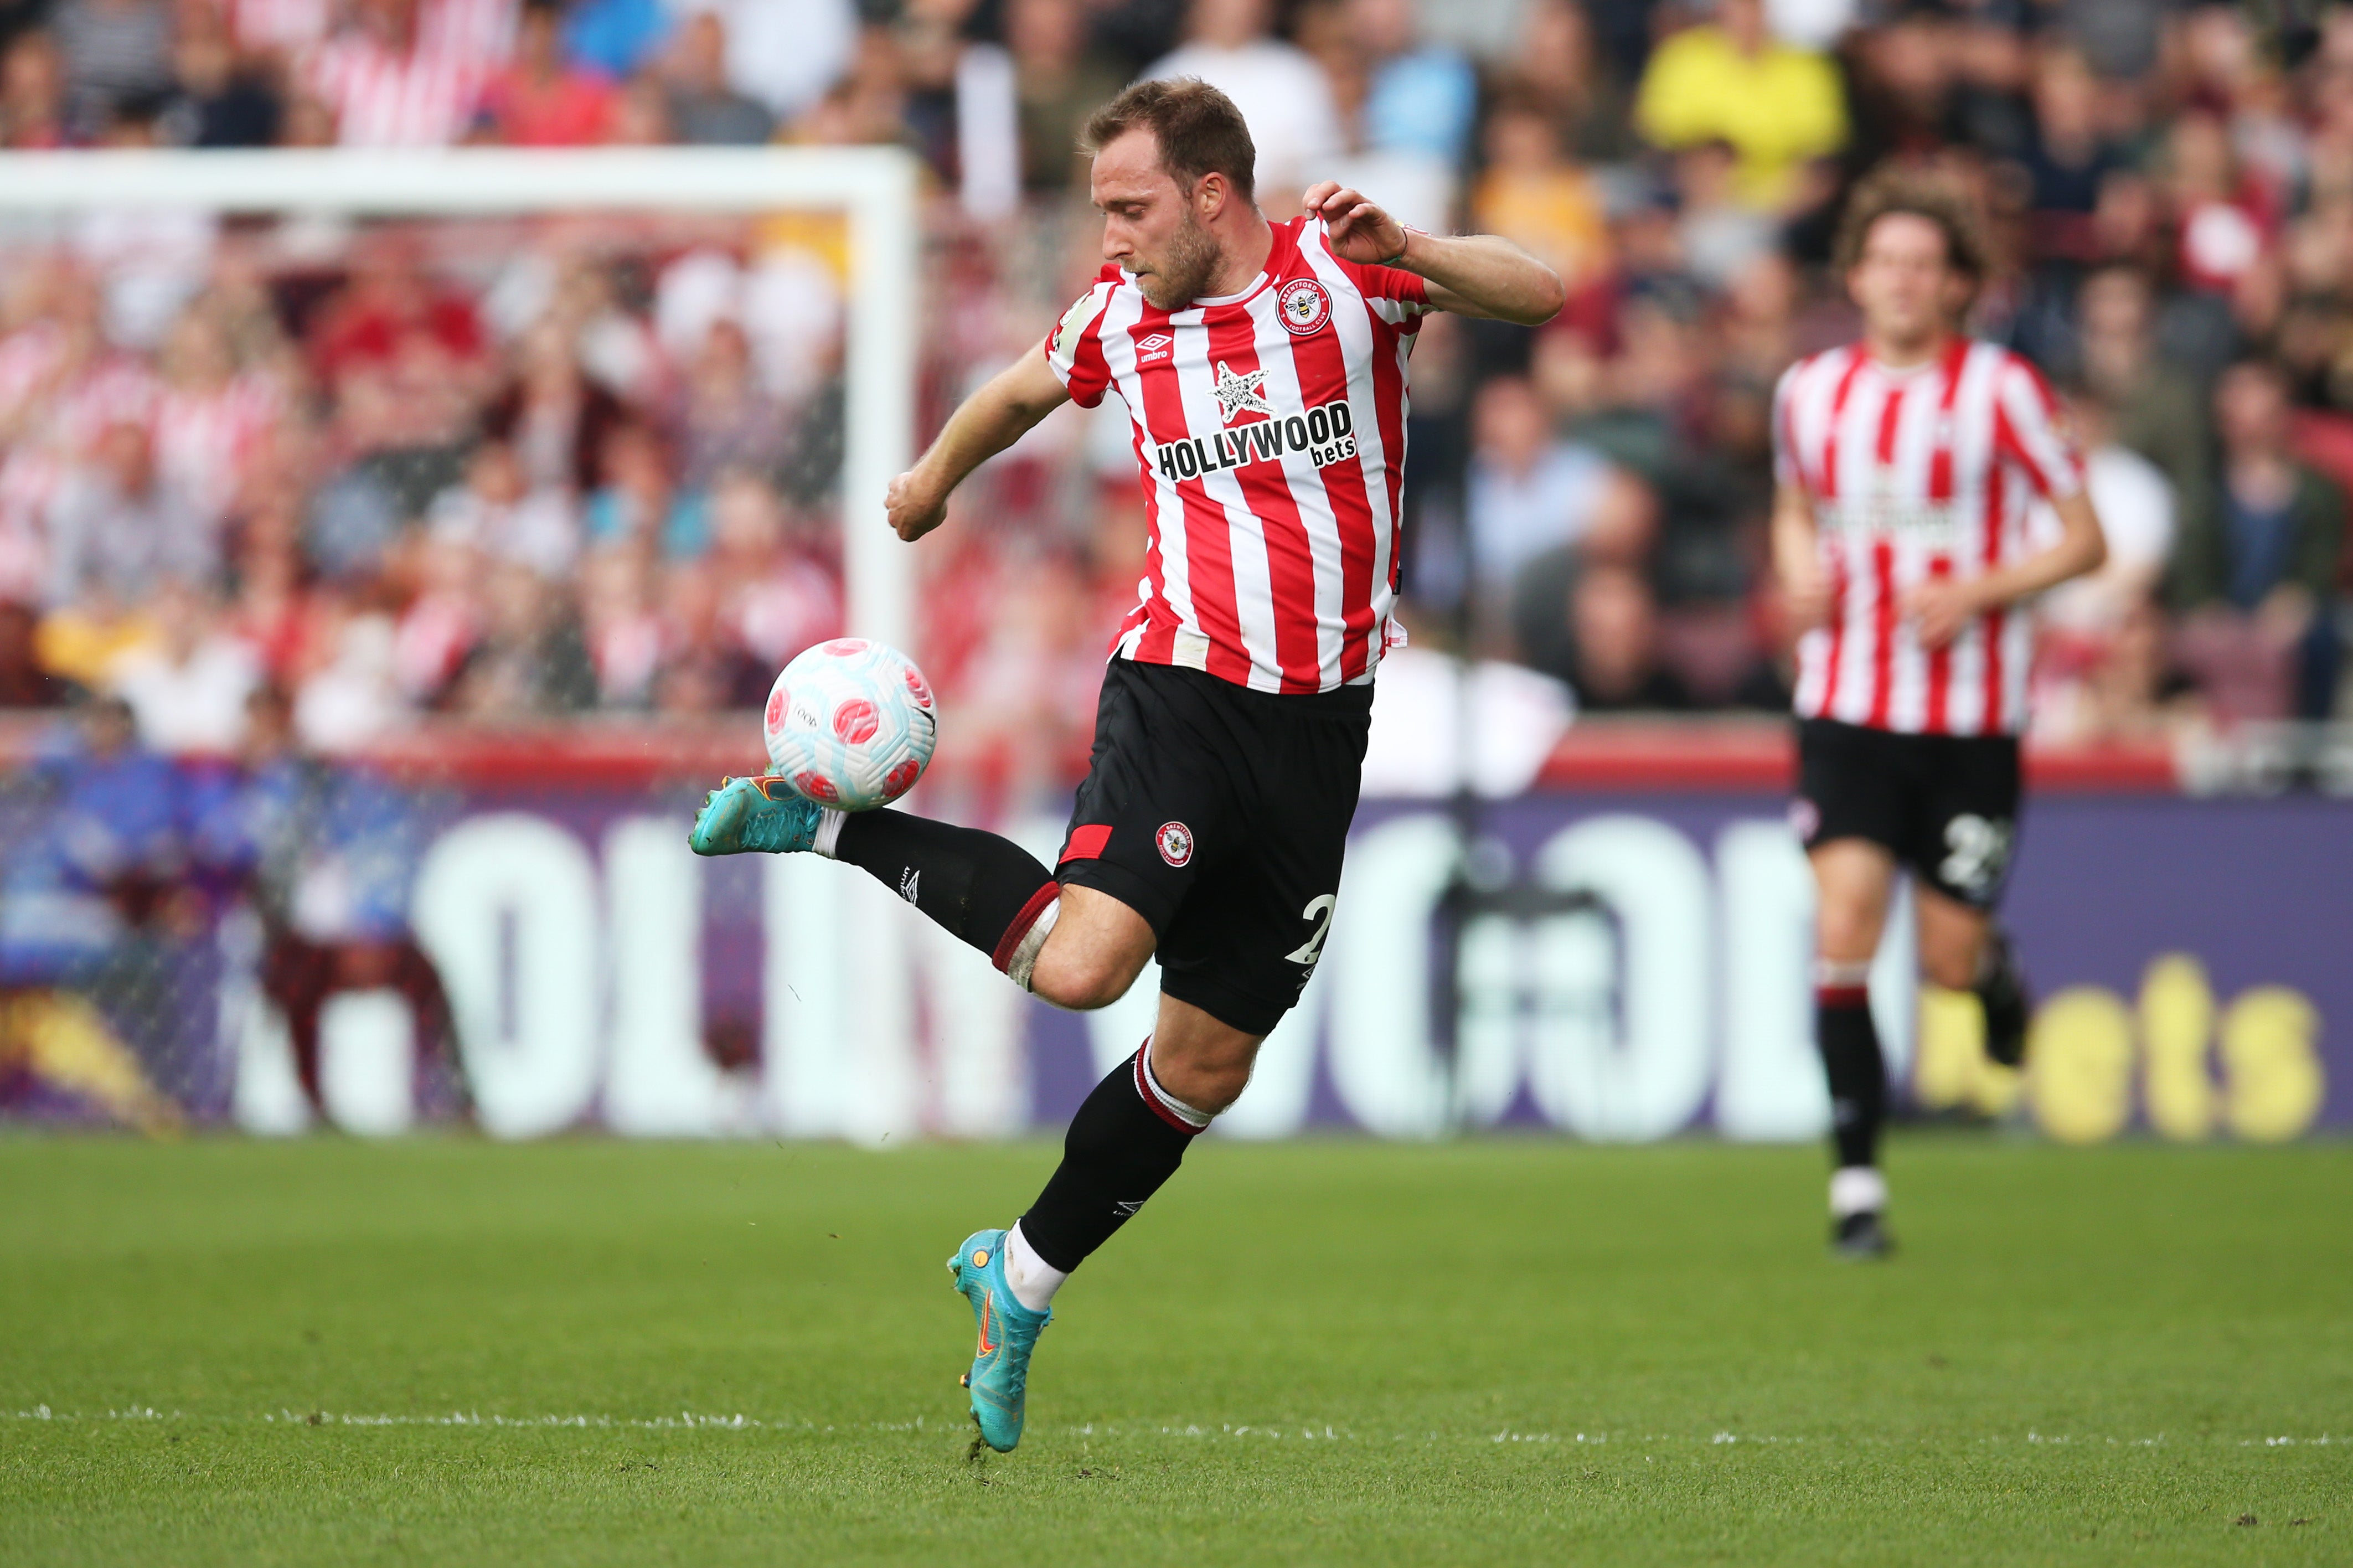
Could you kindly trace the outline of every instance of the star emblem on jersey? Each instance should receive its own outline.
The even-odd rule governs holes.
[[[1155,834],[1155,845],[1163,860],[1173,868],[1181,868],[1189,862],[1194,849],[1194,837],[1188,826],[1180,821],[1171,821],[1161,826]]]
[[[1224,361],[1217,363],[1214,394],[1219,403],[1223,423],[1230,426],[1240,414],[1254,413],[1272,416],[1274,411],[1260,392],[1267,373],[1261,370],[1235,374]]]

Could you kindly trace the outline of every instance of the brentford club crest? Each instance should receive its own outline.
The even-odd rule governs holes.
[[[1279,312],[1284,326],[1293,335],[1306,336],[1320,331],[1331,318],[1331,300],[1324,287],[1315,279],[1299,279],[1285,284],[1278,294]]]
[[[1158,852],[1165,862],[1173,868],[1183,868],[1189,860],[1195,848],[1191,830],[1182,822],[1171,821],[1161,826],[1155,836]]]

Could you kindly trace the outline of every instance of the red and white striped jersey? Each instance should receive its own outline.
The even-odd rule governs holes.
[[[386,147],[453,145],[467,134],[483,89],[512,52],[517,7],[513,0],[425,0],[418,9],[412,45],[398,51],[356,30],[329,37],[306,53],[297,67],[298,79],[333,111],[339,142],[347,146]]]
[[[2023,729],[2033,629],[2023,605],[1980,615],[1945,647],[1926,650],[1899,603],[1909,588],[1932,578],[1977,576],[2031,554],[2028,521],[2032,499],[2069,497],[2083,489],[2083,468],[2045,381],[2028,361],[1997,345],[1958,338],[1938,361],[1897,372],[1874,363],[1860,343],[1825,352],[1792,365],[1777,387],[1774,422],[1778,481],[1801,487],[1811,502],[1832,599],[1827,626],[1806,632],[1799,643],[1795,712],[1898,732],[1968,735],[2015,733]]]
[[[1137,605],[1122,622],[1114,651],[1137,662],[1187,666],[1261,691],[1307,694],[1369,681],[1391,637],[1407,407],[1407,358],[1428,297],[1423,280],[1408,271],[1345,261],[1332,251],[1323,222],[1300,218],[1272,226],[1273,246],[1263,273],[1241,292],[1168,312],[1152,305],[1130,276],[1109,265],[1043,346],[1050,363],[1080,405],[1092,408],[1114,387],[1128,407],[1146,502],[1150,541]]]

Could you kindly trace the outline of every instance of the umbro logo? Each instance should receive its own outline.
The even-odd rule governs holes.
[[[1155,332],[1137,341],[1136,346],[1139,352],[1139,363],[1150,363],[1167,358],[1173,347],[1174,340],[1169,334]]]

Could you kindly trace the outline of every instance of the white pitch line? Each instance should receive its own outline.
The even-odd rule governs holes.
[[[473,1410],[422,1415],[280,1410],[255,1415],[204,1415],[137,1405],[90,1413],[58,1412],[41,1403],[29,1409],[0,1410],[0,1420],[47,1423],[190,1421],[368,1427],[423,1426],[524,1429],[563,1428],[724,1431],[925,1433],[965,1429],[962,1422],[939,1423],[921,1415],[909,1421],[837,1424],[692,1412],[647,1417],[599,1414],[486,1415]],[[1209,1440],[1379,1441],[1554,1445],[1728,1446],[1742,1444],[1894,1447],[1912,1442],[1933,1447],[1953,1446],[1929,1438],[1785,1435],[1716,1431],[1710,1435],[1523,1432],[1507,1426],[1498,1431],[1363,1434],[1334,1422],[1285,1422],[1181,1426],[1091,1423],[1064,1426],[1040,1425],[1032,1430],[1083,1438],[1156,1436]],[[2248,1447],[2326,1447],[2353,1443],[2353,1435],[2181,1437],[2166,1434],[2130,1437],[2092,1434],[2047,1434],[2031,1426],[2021,1436],[2028,1447],[2093,1446],[2156,1447],[2171,1444],[2214,1444]],[[1967,1445],[1998,1445],[2019,1439],[2012,1435],[1998,1433],[1962,1440]]]

